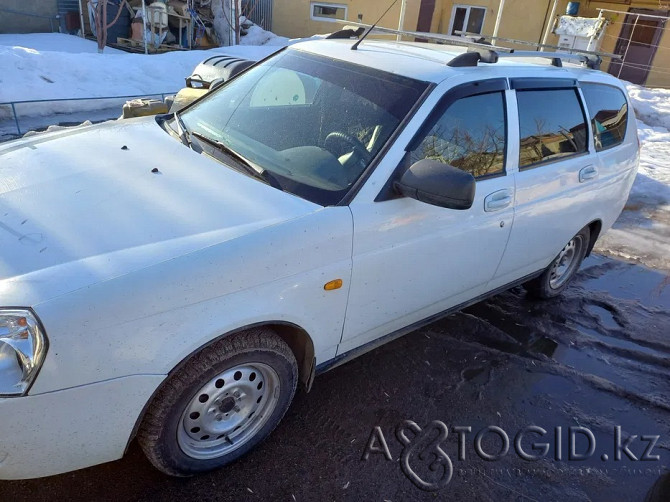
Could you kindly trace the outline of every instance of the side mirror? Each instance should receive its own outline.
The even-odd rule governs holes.
[[[476,188],[475,178],[471,174],[439,161],[428,159],[423,159],[410,166],[400,179],[394,183],[395,190],[403,195],[425,203],[445,208],[462,210],[469,209],[473,204]]]

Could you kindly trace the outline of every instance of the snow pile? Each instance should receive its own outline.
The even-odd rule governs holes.
[[[633,104],[638,124],[638,135],[641,145],[641,154],[639,174],[633,187],[631,199],[642,199],[649,203],[664,206],[670,211],[670,90],[645,88],[632,84],[627,84],[627,90]]]
[[[215,54],[225,54],[253,60],[262,59],[277,50],[277,46],[237,46],[213,49],[208,51],[180,51],[154,55],[132,54],[106,47],[103,54],[97,54],[97,46],[94,42],[63,34],[35,34],[19,35],[0,35],[0,59],[2,66],[0,77],[0,102],[137,95],[146,95],[176,92],[184,86],[184,80],[201,61]],[[21,117],[101,109],[118,104],[118,100],[113,102],[99,101],[71,101],[55,103],[18,104],[17,110]],[[12,116],[10,106],[0,106],[0,119],[8,119]]]
[[[23,137],[29,137],[37,135],[66,129],[70,129],[89,126],[94,124],[90,120],[86,120],[80,124],[72,126],[68,126],[52,125],[48,126],[44,131],[30,131],[24,134]]]
[[[637,119],[652,127],[659,126],[664,128],[670,131],[670,89],[645,88],[638,85],[627,83],[627,91],[633,103]]]
[[[291,42],[289,38],[276,35],[274,33],[267,31],[255,24],[251,24],[246,30],[247,31],[246,35],[242,36],[240,40],[240,45],[251,46],[257,45],[280,46],[286,46]]]
[[[291,39],[277,35],[272,32],[264,30],[263,28],[255,24],[250,20],[241,15],[240,22],[242,35],[240,41],[240,45],[252,46],[256,45],[271,46],[284,46],[303,41],[322,39],[330,34],[317,34],[310,37]]]

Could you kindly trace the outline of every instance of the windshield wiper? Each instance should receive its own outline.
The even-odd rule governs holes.
[[[256,178],[261,180],[278,189],[283,190],[277,179],[269,172],[265,169],[253,163],[237,152],[232,149],[222,142],[218,140],[210,138],[196,131],[194,131],[189,134],[200,140],[213,146],[220,151],[236,160],[244,169],[249,174]]]
[[[191,147],[191,142],[188,130],[178,112],[174,113],[175,122],[177,126],[177,130],[179,137],[183,144],[187,145],[187,146]]]

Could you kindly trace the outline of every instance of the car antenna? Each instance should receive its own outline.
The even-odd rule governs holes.
[[[372,31],[381,20],[388,12],[397,2],[399,0],[394,0],[391,4],[386,10],[372,26],[355,42],[351,48],[351,50],[356,50],[360,44]]]

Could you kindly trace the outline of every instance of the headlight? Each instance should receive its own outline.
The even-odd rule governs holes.
[[[0,395],[9,396],[23,395],[27,392],[42,364],[46,352],[47,344],[46,338],[34,314],[30,310],[16,309],[0,309]]]

